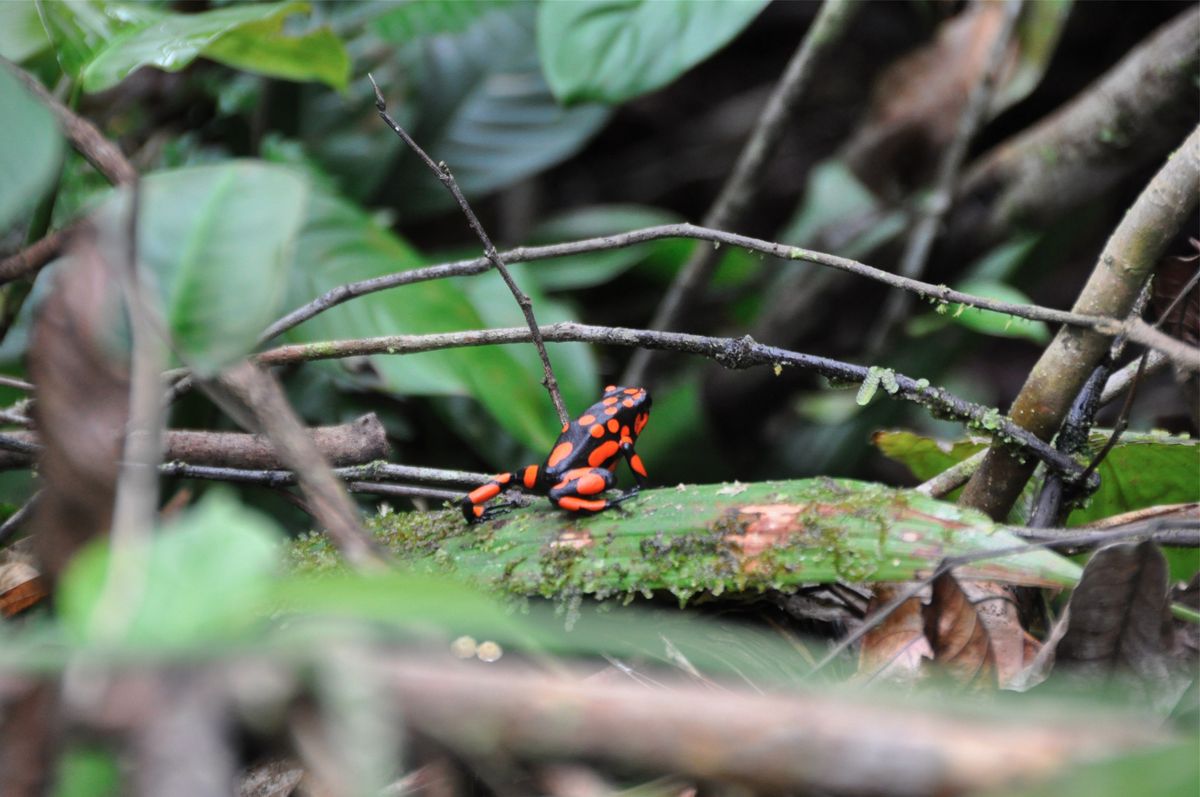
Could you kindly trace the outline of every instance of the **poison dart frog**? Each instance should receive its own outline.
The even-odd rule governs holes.
[[[602,399],[573,422],[565,425],[548,457],[541,465],[533,464],[516,471],[499,474],[464,497],[459,504],[468,523],[484,522],[504,513],[516,504],[506,502],[485,506],[487,502],[506,489],[515,488],[538,495],[547,495],[552,504],[570,512],[594,514],[617,505],[633,497],[646,485],[647,475],[641,459],[634,449],[634,443],[648,421],[651,404],[650,394],[644,388],[611,386],[605,388]],[[600,495],[615,484],[615,472],[619,456],[625,457],[635,477],[636,486],[611,498]]]

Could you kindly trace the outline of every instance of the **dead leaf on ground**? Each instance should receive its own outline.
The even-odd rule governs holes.
[[[1168,597],[1168,569],[1165,557],[1153,541],[1113,545],[1098,551],[1088,563],[1071,597],[1069,626],[1056,652],[1057,669],[1091,679],[1121,677],[1161,708],[1172,706],[1189,679],[1174,654],[1175,641]]]
[[[24,562],[16,561],[0,565],[0,617],[11,617],[36,604],[47,597],[49,593],[47,585],[33,566]]]
[[[932,599],[923,611],[925,635],[932,649],[934,665],[964,686],[984,689],[995,688],[999,685],[996,660],[988,633],[974,605],[952,574],[944,573],[934,581]]]
[[[920,597],[915,596],[906,600],[884,620],[865,635],[861,644],[856,678],[867,681],[880,679],[892,682],[911,683],[918,681],[927,673],[923,664],[934,656],[925,634],[925,624]],[[882,608],[896,598],[904,587],[893,584],[878,584],[874,590],[874,595],[869,605],[865,622],[870,622]]]
[[[1001,30],[1005,12],[1002,2],[977,2],[942,24],[934,41],[891,65],[877,81],[867,116],[847,147],[846,158],[855,175],[879,196],[901,195],[929,181],[945,147],[952,139],[972,88],[980,79],[993,44]],[[1016,43],[1001,75],[1013,72]]]

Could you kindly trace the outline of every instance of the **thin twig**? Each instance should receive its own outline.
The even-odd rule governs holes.
[[[381,118],[430,169],[453,197],[483,246],[485,256],[493,268],[499,273],[520,307],[531,332],[532,340],[537,350],[544,369],[544,385],[549,393],[561,423],[565,425],[570,422],[534,313],[531,300],[519,287],[509,273],[492,242],[465,198],[446,163],[434,161],[396,121],[387,113],[386,102],[372,75],[367,74],[375,93],[377,110]]]
[[[14,280],[31,276],[39,271],[63,251],[70,231],[61,229],[49,233],[35,241],[23,250],[0,261],[0,284]]]
[[[10,61],[0,57],[0,64],[7,68],[35,97],[49,108],[58,121],[61,129],[74,148],[113,185],[129,185],[137,179],[137,172],[118,147],[107,139],[91,122],[77,114],[52,95],[37,79]]]
[[[333,469],[333,473],[341,480],[355,482],[392,482],[397,480],[457,484],[466,487],[475,487],[494,478],[488,474],[406,466],[382,462],[361,465]],[[258,469],[194,464],[180,461],[172,461],[159,466],[162,476],[254,484],[275,488],[298,484],[296,473],[285,469]],[[455,492],[456,496],[461,497],[461,492]]]
[[[1005,0],[1001,25],[990,48],[980,78],[972,88],[953,136],[940,161],[933,189],[922,205],[919,220],[908,241],[899,269],[901,276],[918,278],[924,271],[941,223],[951,204],[960,169],[965,160],[969,143],[984,121],[989,110],[997,81],[1009,49],[1009,43],[1022,7],[1022,0]],[[896,293],[889,296],[873,329],[866,347],[868,360],[877,356],[891,337],[893,328],[906,315],[912,300],[907,294]]]
[[[295,471],[298,481],[313,512],[348,562],[359,568],[379,568],[386,562],[385,557],[373,539],[361,526],[357,509],[322,457],[315,444],[300,421],[274,377],[251,362],[245,362],[223,371],[215,388],[227,398],[232,398],[250,412],[254,423],[270,440],[282,462]]]
[[[571,255],[624,248],[651,241],[676,238],[703,240],[787,260],[803,261],[857,275],[896,288],[913,292],[921,299],[994,311],[1026,319],[1092,330],[1101,325],[1111,324],[1112,319],[1033,305],[1011,303],[961,292],[948,287],[911,279],[843,257],[686,223],[650,227],[619,234],[537,247],[521,247],[499,254],[500,259],[509,264],[534,262]],[[492,268],[490,259],[482,257],[404,271],[338,286],[282,317],[265,330],[259,342],[265,342],[330,309],[354,298],[390,288],[431,280],[479,274]]]
[[[782,139],[789,119],[793,116],[815,73],[815,65],[834,49],[859,5],[847,0],[825,0],[773,90],[732,171],[703,219],[703,226],[722,229],[736,228],[743,223],[746,210],[761,188],[763,175]],[[668,330],[676,326],[682,311],[708,283],[719,260],[719,252],[713,248],[701,246],[695,249],[662,298],[649,325],[651,329]],[[638,350],[633,354],[621,380],[625,384],[642,384],[652,355],[649,350]]]
[[[543,339],[558,342],[585,342],[634,347],[644,347],[707,356],[731,370],[759,365],[789,365],[809,370],[840,383],[862,383],[873,373],[869,368],[828,358],[790,351],[757,343],[747,336],[740,339],[722,338],[634,329],[593,326],[566,322],[542,327]],[[425,335],[404,335],[329,341],[283,346],[261,353],[257,359],[261,364],[271,365],[354,356],[393,354],[398,355],[451,348],[529,342],[529,329],[517,327]],[[898,373],[889,373],[894,380],[894,390],[883,383],[880,390],[893,396],[925,405],[934,413],[955,418],[994,433],[997,439],[1029,453],[1070,478],[1081,473],[1081,466],[991,408],[965,401],[940,388]]]
[[[1139,357],[1112,374],[1107,381],[1099,400],[1101,405],[1106,405],[1118,398],[1131,387],[1141,367],[1141,358]],[[1155,350],[1149,352],[1145,362],[1143,377],[1161,371],[1171,360],[1164,354]]]
[[[18,378],[7,376],[0,376],[0,386],[12,388],[26,392],[32,392],[36,389],[32,383]]]
[[[935,498],[941,498],[956,489],[964,485],[979,466],[986,454],[986,448],[950,467],[914,488],[917,491]]]
[[[37,490],[29,498],[0,525],[0,545],[4,545],[24,523],[33,510],[42,491]]]

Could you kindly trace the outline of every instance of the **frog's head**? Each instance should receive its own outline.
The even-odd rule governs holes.
[[[638,435],[647,423],[652,402],[650,394],[646,389],[638,387],[628,387],[609,385],[605,389],[603,398],[607,404],[609,399],[617,399],[615,403],[622,421],[632,426],[634,436]]]

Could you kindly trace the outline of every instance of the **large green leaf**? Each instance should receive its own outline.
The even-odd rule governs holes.
[[[406,356],[379,356],[371,359],[388,390],[410,395],[469,395],[481,402],[494,419],[516,438],[536,450],[549,450],[560,424],[541,385],[541,366],[530,347],[468,347]],[[515,301],[493,273],[470,278],[470,287],[444,280],[421,282],[361,297],[317,316],[288,333],[297,342],[394,334],[415,334],[481,329],[492,323],[523,323]],[[410,247],[355,206],[330,194],[316,193],[302,233],[291,293],[291,303],[300,304],[339,284],[410,269],[423,263]],[[585,348],[566,345],[554,356],[567,400],[583,404],[594,400],[594,369]],[[562,310],[537,302],[543,321],[570,317]]]
[[[469,200],[536,173],[569,157],[603,125],[611,111],[598,104],[565,109],[558,105],[542,77],[537,61],[533,31],[535,7],[529,2],[506,5],[481,16],[464,31],[423,37],[414,42],[392,42],[402,46],[396,56],[403,69],[405,84],[384,87],[390,103],[413,114],[409,132],[435,160],[446,162]],[[389,196],[403,214],[410,215],[442,210],[454,205],[451,197],[426,166],[411,153],[402,153],[392,182],[398,188]],[[407,84],[411,93],[407,98],[393,94]]]
[[[728,43],[758,15],[768,0],[574,0],[570,2],[546,2],[540,5],[537,42],[543,70],[556,97],[564,103],[595,101],[616,104],[666,85]]]
[[[139,228],[139,256],[144,268],[153,276],[173,338],[189,364],[209,372],[253,350],[258,335],[279,314],[286,291],[287,276],[302,222],[308,192],[306,180],[293,170],[256,161],[229,161],[218,165],[192,167],[149,174],[142,180]],[[122,192],[111,197],[100,210],[99,221],[110,237],[123,234],[128,195]]]
[[[2,2],[0,6],[0,56],[19,63],[39,52],[49,45],[49,41],[40,21],[36,4],[32,2]]]
[[[444,33],[455,33],[464,31],[484,15],[496,9],[511,4],[511,0],[424,0],[420,2],[409,2],[392,5],[389,10],[374,19],[371,26],[381,37],[394,44],[405,44],[426,36]]]
[[[77,642],[122,641],[135,645],[186,646],[208,639],[229,640],[259,621],[280,560],[281,532],[269,518],[244,508],[227,493],[217,492],[151,539],[144,548],[121,551],[124,557],[144,557],[143,565],[125,572],[114,566],[108,540],[98,541],[85,549],[71,562],[58,589],[56,602],[63,625]],[[124,598],[118,602],[109,600],[114,591]],[[114,584],[111,579],[119,576],[127,579]]]
[[[1200,440],[1163,434],[1126,432],[1097,469],[1101,479],[1100,487],[1085,506],[1072,511],[1067,525],[1080,525],[1129,511],[1159,505],[1200,501]],[[907,431],[885,431],[874,434],[874,443],[886,456],[904,464],[921,480],[928,479],[985,447],[988,441],[978,438],[945,442]],[[1102,431],[1090,434],[1088,450],[1081,458],[1086,462],[1103,447],[1110,433]]]
[[[401,513],[377,522],[379,533],[401,558],[512,593],[562,597],[584,594],[604,596],[667,590],[679,596],[794,587],[803,583],[872,580],[904,581],[929,573],[944,557],[998,550],[1022,543],[980,513],[905,491],[868,483],[824,479],[725,485],[690,485],[646,491],[617,510],[588,518],[572,517],[543,503],[480,526],[467,526],[455,509],[435,519]],[[1077,580],[1080,568],[1070,560],[1045,550],[979,560],[956,571],[961,578],[981,578],[1033,585],[1071,585]]]
[[[62,153],[62,140],[53,118],[46,107],[34,99],[8,70],[0,68],[0,106],[3,110],[3,120],[0,124],[0,233],[4,230],[18,213],[32,209],[36,205],[49,182],[55,177]]]
[[[81,80],[84,91],[95,92],[111,88],[139,67],[149,66],[177,72],[202,56],[257,73],[294,80],[316,80],[344,89],[349,71],[349,60],[339,39],[326,29],[295,37],[284,35],[282,28],[285,17],[308,10],[308,3],[294,0],[272,3],[239,5],[189,14],[168,13],[154,6],[78,0],[72,3],[42,3],[42,22],[66,74]]]

